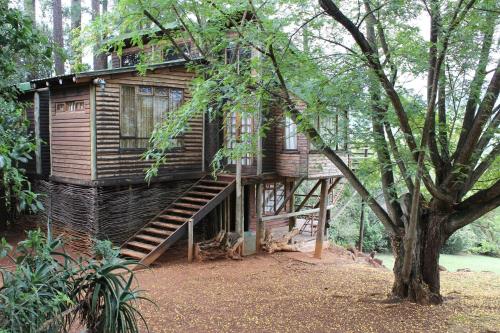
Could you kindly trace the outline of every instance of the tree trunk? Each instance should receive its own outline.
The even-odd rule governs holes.
[[[79,35],[81,26],[81,0],[71,0],[71,25],[72,35],[77,34]],[[80,50],[72,45],[72,55],[73,59],[72,68],[72,72],[76,71],[82,63],[82,56]]]
[[[56,75],[64,74],[64,60],[62,56],[64,49],[63,38],[62,17],[62,13],[61,0],[55,0],[52,2],[53,18],[53,40],[55,45],[54,54],[54,59],[55,69]]]
[[[405,299],[422,304],[439,304],[443,301],[440,290],[439,253],[442,246],[447,238],[444,233],[444,227],[447,214],[443,214],[443,210],[434,204],[429,210],[425,211],[420,215],[417,227],[417,237],[415,247],[415,251],[412,256],[411,273],[408,281],[405,281],[403,274],[404,260],[405,254],[403,237],[397,235],[392,237],[392,247],[395,258],[394,273],[394,282],[392,290],[392,295],[397,298]]]
[[[96,45],[94,50],[93,63],[93,69],[98,70],[107,69],[107,55],[100,50],[101,45]],[[91,0],[92,14],[92,19],[94,20],[98,19],[101,14],[101,4],[99,0]],[[107,13],[107,1],[105,0],[102,3],[102,14]],[[98,43],[100,44],[102,40],[106,37],[102,35]]]

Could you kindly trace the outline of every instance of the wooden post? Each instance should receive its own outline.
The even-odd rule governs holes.
[[[364,230],[364,200],[362,200],[361,203],[360,223],[359,236],[358,251],[362,252],[363,248]]]
[[[326,223],[326,212],[327,204],[328,184],[327,179],[321,179],[321,189],[320,200],[319,215],[318,228],[316,234],[316,239],[315,252],[314,257],[320,259],[322,254],[324,236],[324,232]]]
[[[39,92],[34,92],[34,123],[35,131],[36,145],[35,154],[36,170],[36,174],[41,175],[42,173],[41,147],[42,145],[40,129],[40,99]]]
[[[262,183],[260,183],[256,185],[256,251],[257,253],[261,252],[261,242],[263,235],[263,229],[264,223],[262,220],[263,198],[263,191],[264,187]]]
[[[190,262],[190,264],[193,260],[193,247],[194,243],[193,228],[193,221],[194,220],[190,219],[188,221],[188,262]]]
[[[295,181],[290,184],[294,185],[292,187],[292,191],[293,191],[290,196],[290,200],[289,203],[290,207],[289,212],[292,213],[295,211]],[[296,225],[296,216],[293,216],[289,218],[289,231],[291,231]]]
[[[90,119],[91,153],[90,159],[91,169],[91,180],[97,180],[97,146],[96,123],[96,85],[92,84],[90,86]]]
[[[242,173],[242,157],[238,156],[236,158],[236,191],[235,214],[235,232],[242,236],[243,236],[243,225],[242,210],[243,212],[242,205]],[[236,140],[239,145],[241,142],[241,116],[237,112],[236,117]]]

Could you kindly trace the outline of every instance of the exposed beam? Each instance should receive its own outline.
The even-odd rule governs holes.
[[[266,222],[276,220],[280,220],[291,217],[304,215],[308,215],[320,212],[320,208],[314,208],[312,209],[308,209],[306,210],[293,212],[285,214],[278,215],[266,216],[262,217],[262,222]],[[327,209],[331,209],[335,207],[335,205],[330,205],[325,208]]]
[[[300,178],[292,189],[292,190],[288,195],[283,202],[276,211],[276,213],[274,214],[278,215],[285,207],[287,203],[291,199],[298,188],[302,183],[304,181],[305,177],[301,177],[303,178]]]
[[[339,183],[341,178],[339,177],[338,177],[334,179],[333,183],[329,186],[328,190],[328,194],[331,193],[331,192],[335,186]],[[318,202],[314,207],[314,208],[318,208],[320,204],[320,201],[318,201]]]
[[[309,199],[319,186],[321,184],[321,180],[318,180],[314,187],[313,187],[303,200],[299,206],[298,205],[297,211],[300,211],[305,205]]]

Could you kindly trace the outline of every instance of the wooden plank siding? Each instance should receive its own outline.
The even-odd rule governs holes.
[[[278,107],[273,107],[273,113],[275,121],[275,139],[274,143],[276,158],[276,170],[278,175],[288,177],[298,177],[307,176],[307,161],[309,149],[309,140],[301,133],[297,133],[297,150],[284,150],[284,122],[282,109]]]
[[[50,175],[51,165],[50,166],[51,161],[50,140],[50,109],[49,105],[50,101],[50,94],[47,88],[47,90],[38,91],[39,97],[39,130],[41,142],[41,175],[45,177]]]
[[[308,158],[308,178],[317,178],[328,177],[341,176],[342,174],[338,169],[327,157],[320,153],[310,152]],[[337,152],[342,159],[347,165],[348,161],[347,154],[344,152]]]
[[[121,86],[141,85],[184,89],[184,101],[191,97],[188,88],[190,83],[193,78],[193,74],[188,72],[182,67],[157,69],[143,77],[136,73],[119,74],[103,77],[106,81],[104,89],[96,86],[96,157],[97,179],[122,178],[129,178],[144,177],[144,170],[150,166],[152,162],[147,162],[141,159],[142,150],[133,150],[120,148],[120,106]],[[177,172],[202,171],[202,142],[203,128],[202,117],[189,121],[190,131],[182,137],[184,144],[182,149],[168,153],[166,165],[162,166],[159,171],[159,176]]]
[[[51,152],[51,176],[73,179],[86,180],[91,180],[90,147],[90,123],[89,84],[60,88],[51,88],[50,102],[51,122],[50,136]],[[71,101],[84,101],[84,111],[73,111],[56,112],[56,103],[70,102]]]

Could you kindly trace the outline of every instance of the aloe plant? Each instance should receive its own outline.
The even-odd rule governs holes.
[[[63,242],[59,239],[48,241],[43,233],[38,230],[28,232],[26,240],[19,243],[14,254],[10,257],[15,259],[17,268],[13,271],[0,267],[3,283],[0,289],[0,333],[3,328],[9,332],[66,332],[76,323],[83,325],[91,332],[116,332],[131,333],[138,332],[138,321],[142,321],[147,329],[147,324],[135,305],[138,300],[148,300],[141,296],[141,291],[134,287],[134,273],[128,268],[138,263],[132,260],[124,260],[118,257],[118,252],[112,249],[111,243],[97,242],[97,246],[110,255],[98,259],[86,258],[73,259],[63,251]],[[0,249],[0,254],[7,255],[8,246],[2,241],[4,250]]]

